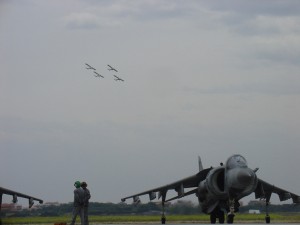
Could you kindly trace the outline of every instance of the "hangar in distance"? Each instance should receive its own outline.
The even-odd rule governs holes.
[[[195,193],[203,212],[210,215],[210,221],[213,225],[218,220],[220,224],[225,222],[233,224],[235,213],[239,211],[239,200],[246,196],[247,196],[254,192],[256,199],[263,199],[266,203],[266,215],[265,219],[266,223],[270,223],[270,217],[268,213],[268,207],[272,193],[278,194],[280,201],[284,201],[291,198],[294,203],[300,203],[300,196],[270,184],[258,178],[256,174],[259,168],[253,169],[249,168],[246,160],[243,156],[236,154],[229,157],[224,165],[222,162],[219,166],[203,169],[200,157],[199,158],[199,172],[196,174],[169,184],[128,196],[121,199],[123,203],[127,199],[132,198],[134,203],[139,203],[140,201],[139,196],[145,195],[149,195],[150,200],[154,200],[158,194],[158,199],[161,198],[163,210],[161,220],[163,224],[166,222],[165,211],[164,207],[166,202],[181,198]],[[167,199],[167,192],[170,190],[175,190],[178,194],[171,198]]]

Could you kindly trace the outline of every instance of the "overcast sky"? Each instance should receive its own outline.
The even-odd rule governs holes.
[[[73,200],[73,185],[76,180],[86,181],[92,195],[91,201],[119,203],[122,197],[143,191],[175,181],[198,172],[197,156],[201,156],[204,167],[217,166],[233,154],[243,154],[251,168],[259,167],[258,176],[271,183],[300,195],[299,167],[300,153],[300,75],[300,4],[299,0],[265,1],[260,0],[244,1],[231,0],[227,1],[142,0],[63,0],[1,0],[0,8],[0,186],[35,196],[46,201],[69,202]],[[104,78],[97,78],[92,71],[85,68],[85,63],[92,65]],[[108,71],[107,64],[114,66],[119,72]],[[113,75],[121,77],[126,82],[115,82]],[[12,197],[5,197],[4,201],[10,202]],[[278,197],[273,195],[272,200],[277,201]]]

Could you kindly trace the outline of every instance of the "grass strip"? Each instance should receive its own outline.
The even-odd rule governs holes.
[[[92,223],[154,223],[159,223],[160,219],[159,215],[144,216],[140,215],[116,215],[112,216],[89,216],[89,221]],[[19,217],[3,218],[2,221],[3,224],[52,224],[60,222],[65,223],[70,223],[71,216],[61,216],[57,217]],[[167,221],[172,222],[185,223],[190,222],[205,223],[209,223],[209,215],[200,214],[198,215],[167,215]],[[292,214],[270,214],[272,223],[282,223],[280,222],[289,223],[300,223],[300,213],[294,213]],[[235,223],[264,223],[265,219],[265,214],[237,214],[235,218]],[[80,222],[80,218],[78,217],[76,222]]]

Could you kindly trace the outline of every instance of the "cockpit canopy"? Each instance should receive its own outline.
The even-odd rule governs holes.
[[[248,167],[246,159],[242,156],[237,154],[235,155],[234,155],[228,158],[227,162],[226,163],[226,168],[229,169],[235,168],[238,167]]]

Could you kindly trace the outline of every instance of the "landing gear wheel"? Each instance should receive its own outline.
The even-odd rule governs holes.
[[[166,223],[165,210],[165,203],[166,193],[162,193],[162,210],[161,223],[164,224]]]
[[[161,223],[164,224],[166,223],[166,219],[165,215],[162,215],[161,219]]]
[[[268,215],[266,215],[265,220],[268,225],[270,222],[270,216]]]
[[[216,224],[216,220],[217,218],[215,214],[213,213],[211,214],[210,215],[210,220],[211,224]]]
[[[229,224],[233,224],[234,218],[235,215],[233,214],[228,214],[227,217],[227,223]]]
[[[225,218],[225,216],[223,211],[220,211],[219,214],[219,222],[220,224],[224,224]]]

